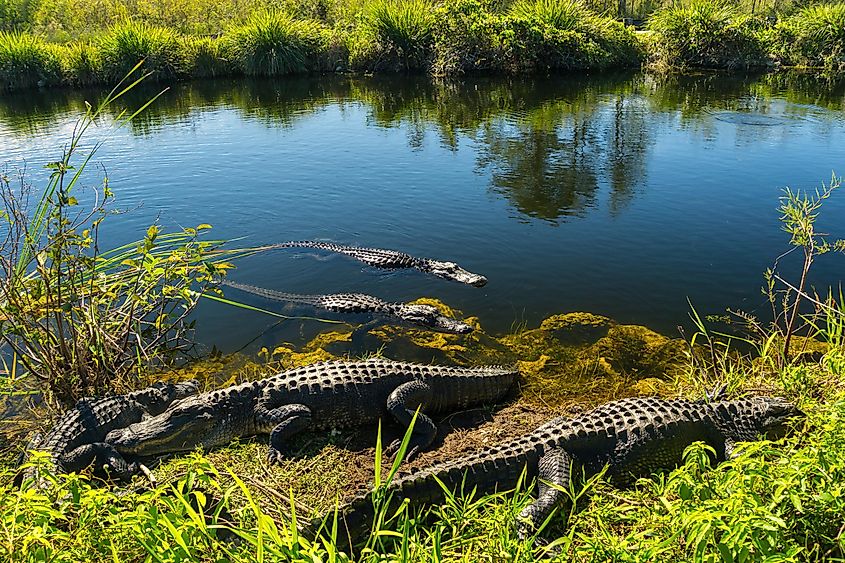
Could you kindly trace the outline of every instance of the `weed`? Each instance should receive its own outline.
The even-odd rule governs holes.
[[[105,78],[110,81],[119,80],[133,69],[139,62],[143,61],[143,70],[154,80],[172,79],[184,73],[184,60],[179,37],[176,33],[166,28],[154,27],[146,24],[127,21],[110,29],[96,44],[102,61]]]

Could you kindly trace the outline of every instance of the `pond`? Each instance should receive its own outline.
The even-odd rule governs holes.
[[[476,78],[440,83],[423,78],[309,77],[257,81],[221,80],[173,85],[130,127],[114,132],[106,119],[87,141],[106,140],[95,159],[104,166],[85,179],[92,186],[105,169],[125,214],[107,220],[104,246],[135,240],[157,218],[166,228],[211,223],[214,237],[243,237],[239,244],[254,245],[297,239],[317,239],[402,250],[413,255],[453,260],[490,280],[484,288],[465,286],[414,272],[384,273],[363,268],[357,261],[314,251],[278,250],[241,260],[230,279],[281,291],[301,293],[366,292],[393,301],[433,296],[479,320],[488,332],[497,333],[535,324],[554,312],[587,311],[646,326],[674,337],[687,318],[689,299],[702,314],[719,314],[730,306],[764,315],[768,309],[760,292],[763,271],[788,247],[788,236],[779,229],[777,206],[783,187],[815,189],[835,171],[845,175],[845,86],[801,75],[660,77],[631,73],[507,79]],[[15,168],[26,163],[32,181],[46,179],[42,164],[57,159],[87,100],[96,101],[98,92],[52,90],[0,96],[0,160]],[[250,346],[303,341],[326,326],[316,321],[279,319],[206,301],[198,310],[198,341],[228,351]],[[826,203],[820,229],[842,236],[845,224],[845,191]],[[821,288],[840,282],[845,259],[827,255],[817,264],[813,281]],[[290,315],[309,315],[315,312],[233,293],[238,299]],[[149,85],[124,101],[136,107],[161,88]],[[783,272],[793,275],[798,265],[788,257]]]

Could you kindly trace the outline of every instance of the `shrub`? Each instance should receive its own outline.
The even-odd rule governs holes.
[[[593,15],[580,0],[517,0],[510,8],[509,13],[516,18],[537,23],[541,23],[559,30],[582,30]]]
[[[58,83],[60,78],[60,64],[55,52],[51,47],[39,38],[29,34],[14,32],[0,32],[0,90],[26,88]]]
[[[220,40],[204,37],[184,37],[182,41],[182,47],[185,73],[194,78],[209,78],[227,75],[232,72],[232,65],[225,59]]]
[[[780,61],[786,64],[809,66],[822,66],[840,69],[845,67],[845,3],[809,6],[793,16],[779,22],[770,37],[771,50]]]
[[[433,39],[432,32],[434,24],[433,6],[425,0],[374,0],[366,6],[365,20],[373,35],[389,54],[397,57],[405,69],[420,68],[426,65],[430,58]]]
[[[273,76],[320,69],[326,65],[325,55],[328,48],[329,34],[327,29],[317,22],[305,20],[296,20],[284,13],[276,11],[269,11],[253,16],[245,25],[233,28],[223,38],[225,51],[231,62],[247,75],[258,75]]]
[[[733,69],[764,66],[768,62],[759,31],[763,24],[758,20],[737,13],[732,7],[714,0],[693,0],[688,6],[672,7],[659,10],[649,19],[648,28],[654,32],[652,60],[658,67],[671,68],[698,67]]]
[[[493,13],[488,9],[489,4],[478,0],[458,0],[443,5],[437,9],[433,31],[434,53],[434,60],[432,64],[432,72],[437,75],[446,75],[470,71],[502,70],[502,46],[499,35],[501,30],[501,16]]]
[[[85,42],[75,42],[56,48],[61,62],[61,68],[64,81],[75,86],[86,86],[96,84],[102,81],[103,66],[100,51],[94,46]]]
[[[179,35],[168,29],[156,27],[141,23],[127,21],[111,29],[97,44],[101,53],[104,75],[107,80],[120,80],[142,60],[144,61],[142,69],[151,75],[153,80],[170,79],[183,73],[184,63]]]

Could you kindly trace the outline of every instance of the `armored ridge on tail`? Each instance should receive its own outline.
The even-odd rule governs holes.
[[[161,414],[176,400],[198,392],[198,383],[192,380],[178,383],[158,383],[148,388],[121,395],[99,398],[82,398],[59,419],[47,435],[30,443],[29,449],[47,452],[55,471],[67,473],[81,470],[96,460],[100,464],[108,464],[109,470],[126,480],[137,470],[137,466],[126,462],[104,439],[110,431],[141,421],[144,416]],[[41,481],[33,468],[28,468],[22,477],[22,482],[41,486]]]
[[[395,250],[340,245],[333,243],[318,241],[291,241],[275,244],[264,247],[269,249],[282,248],[315,248],[345,254],[373,267],[387,269],[400,269],[413,268],[446,279],[479,287],[483,286],[488,282],[485,276],[467,271],[454,262],[423,258],[418,258]]]
[[[452,318],[442,315],[436,307],[430,305],[387,302],[370,295],[355,293],[348,293],[317,295],[308,295],[285,293],[250,285],[224,280],[220,284],[273,300],[299,303],[338,313],[366,313],[379,315],[404,322],[433,329],[442,332],[465,334],[473,330],[472,326]]]
[[[418,407],[420,408],[407,457],[412,457],[429,446],[436,436],[436,425],[425,413],[445,412],[497,401],[505,395],[519,374],[515,368],[488,366],[467,368],[408,363],[382,359],[322,362],[284,372],[260,381],[244,383],[182,400],[160,415],[112,432],[105,438],[120,454],[153,455],[221,446],[236,438],[260,434],[270,434],[268,458],[273,462],[279,462],[288,438],[302,431],[354,426],[375,422],[388,414],[407,428]]]
[[[651,398],[632,398],[609,403],[576,418],[563,417],[552,420],[528,435],[469,455],[460,460],[441,463],[400,476],[389,485],[393,504],[406,499],[413,503],[441,502],[445,494],[438,480],[450,491],[477,489],[481,493],[514,488],[523,472],[527,474],[528,483],[538,481],[538,498],[521,513],[517,526],[522,535],[535,529],[556,509],[566,503],[566,494],[547,483],[555,484],[568,491],[572,476],[580,477],[582,470],[588,476],[608,467],[607,475],[618,487],[630,484],[635,478],[674,468],[681,463],[684,449],[695,441],[703,441],[715,449],[719,462],[731,456],[735,442],[758,439],[761,434],[772,439],[785,435],[788,419],[804,415],[794,405],[780,398],[755,397],[736,401],[700,402]],[[357,539],[371,527],[373,516],[372,492],[355,497],[341,512],[351,539]]]

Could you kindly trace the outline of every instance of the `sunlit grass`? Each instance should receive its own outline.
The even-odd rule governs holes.
[[[274,76],[307,71],[319,64],[318,60],[325,43],[325,30],[319,23],[311,21],[297,20],[283,12],[274,10],[260,13],[253,16],[243,25],[231,29],[223,39],[227,54],[240,71],[249,76]]]
[[[58,81],[60,74],[60,64],[55,52],[49,45],[39,38],[28,34],[13,32],[0,32],[0,90],[7,89],[16,89],[53,84]]]

